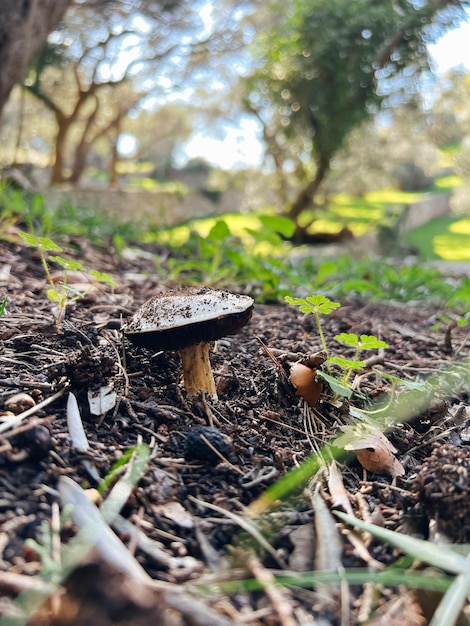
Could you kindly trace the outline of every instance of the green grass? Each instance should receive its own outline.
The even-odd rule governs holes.
[[[462,184],[463,182],[462,178],[456,175],[448,175],[435,180],[434,185],[434,191],[451,191]]]
[[[451,215],[447,215],[435,219],[412,231],[406,235],[405,240],[406,243],[420,249],[420,258],[424,260],[437,260],[439,259],[449,261],[470,262],[470,218],[460,218]]]
[[[166,257],[155,256],[156,270],[163,280],[188,284],[198,284],[245,291],[261,302],[281,301],[285,295],[304,296],[309,293],[320,292],[331,298],[353,296],[384,301],[425,302],[430,305],[458,307],[460,314],[470,301],[469,285],[462,279],[452,282],[440,275],[439,271],[419,265],[400,265],[399,260],[353,259],[345,254],[331,259],[323,258],[310,248],[297,250],[285,238],[292,232],[293,224],[290,220],[273,215],[273,210],[243,215],[236,213],[189,221],[166,230],[137,221],[119,224],[110,221],[104,213],[91,208],[75,206],[68,202],[53,211],[39,195],[32,196],[9,189],[0,189],[0,239],[11,237],[7,229],[12,222],[23,223],[39,236],[51,237],[60,243],[64,236],[81,236],[97,244],[112,247],[117,254],[128,246],[152,243],[169,248],[172,252]],[[328,210],[319,213],[315,228],[335,231],[346,224],[357,233],[396,217],[392,212],[421,196],[389,189],[370,193],[364,198],[355,198],[345,194],[337,195]],[[423,259],[470,260],[470,220],[445,215],[408,234],[407,242],[420,248]]]

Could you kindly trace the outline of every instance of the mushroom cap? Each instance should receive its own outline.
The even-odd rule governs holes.
[[[250,296],[234,294],[229,292],[204,288],[181,288],[159,294],[144,302],[129,321],[124,323],[122,329],[125,336],[135,345],[153,350],[178,350],[198,343],[213,341],[227,335],[234,334],[244,326],[251,318],[254,302]]]

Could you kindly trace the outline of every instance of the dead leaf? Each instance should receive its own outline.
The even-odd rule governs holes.
[[[405,469],[395,456],[396,449],[381,431],[379,428],[367,423],[363,422],[350,427],[343,427],[344,434],[339,437],[336,441],[336,445],[355,452],[358,460],[364,469],[376,473],[385,473],[390,475],[394,478],[404,475]]]
[[[315,553],[315,534],[312,524],[308,523],[297,527],[289,533],[289,539],[293,546],[293,549],[289,557],[289,567],[292,571],[301,572],[311,571],[313,565]]]
[[[163,504],[153,505],[152,508],[155,513],[168,519],[181,528],[187,529],[191,529],[195,526],[192,517],[189,513],[179,502],[174,501],[170,501]]]
[[[351,515],[354,515],[352,507],[349,500],[348,494],[344,486],[341,473],[339,471],[335,461],[332,461],[328,466],[328,486],[330,495],[332,499],[333,508],[340,508]]]
[[[405,470],[402,464],[390,452],[390,451],[379,446],[374,449],[368,449],[355,452],[358,460],[364,469],[376,473],[386,473],[390,475],[394,478],[404,475]]]
[[[325,363],[327,359],[327,354],[324,350],[319,352],[313,353],[304,359],[301,360],[300,363],[312,369],[316,369]]]

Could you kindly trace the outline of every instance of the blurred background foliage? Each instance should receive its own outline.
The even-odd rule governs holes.
[[[19,78],[2,112],[0,131],[0,163],[5,171],[18,167],[35,188],[45,189],[53,185],[121,190],[169,191],[183,196],[190,188],[203,196],[219,213],[221,194],[231,192],[227,212],[272,214],[289,218],[295,227],[281,237],[298,243],[326,241],[316,234],[337,235],[339,240],[374,230],[391,239],[401,236],[398,223],[405,208],[425,194],[448,194],[451,213],[401,239],[399,244],[413,247],[425,257],[470,260],[468,216],[470,209],[470,72],[463,55],[462,66],[442,74],[434,68],[429,46],[467,18],[467,0],[350,0],[292,0],[282,3],[272,0],[221,1],[75,0],[49,34],[42,48],[30,58],[26,73]],[[214,153],[191,159],[190,145],[214,138]],[[234,149],[240,159],[227,166],[224,153]],[[234,132],[241,145],[223,144],[228,132]]]

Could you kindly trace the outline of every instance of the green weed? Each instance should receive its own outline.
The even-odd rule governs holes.
[[[66,506],[62,510],[59,516],[57,527],[55,527],[47,520],[43,520],[40,527],[38,540],[30,538],[25,540],[25,545],[32,550],[38,556],[41,563],[41,576],[44,581],[50,582],[58,584],[62,578],[63,565],[60,559],[60,551],[56,550],[56,546],[60,546],[60,535],[65,525],[70,519],[72,510],[72,506]]]
[[[200,228],[192,228],[184,234],[181,227],[162,233],[156,233],[156,242],[170,242],[173,252],[166,261],[162,262],[156,258],[158,271],[167,275],[169,279],[194,284],[203,284],[211,286],[240,288],[253,294],[260,301],[276,300],[283,291],[287,292],[287,272],[283,259],[288,246],[281,236],[291,231],[292,223],[286,218],[260,215],[254,220],[258,227],[251,226],[252,220],[248,220],[249,226],[243,226],[243,220],[218,219],[213,222],[207,232]]]
[[[322,346],[322,348],[328,355],[328,347],[324,335],[320,319],[320,315],[328,315],[340,306],[340,303],[331,301],[330,299],[322,295],[315,295],[304,298],[293,298],[289,296],[284,297],[287,303],[298,307],[302,313],[310,313],[314,315]]]
[[[106,284],[110,286],[116,286],[117,284],[109,274],[85,268],[80,262],[64,258],[65,257],[49,254],[52,252],[63,252],[62,248],[49,238],[43,237],[39,237],[33,234],[20,231],[17,233],[26,244],[36,248],[39,253],[46,280],[49,286],[46,292],[47,298],[56,305],[54,312],[56,320],[56,326],[58,333],[65,315],[66,307],[71,303],[85,297],[88,292],[98,283]],[[91,279],[87,288],[83,291],[79,291],[71,285],[67,283],[69,271],[78,271],[82,272]],[[49,264],[51,262],[58,264],[62,269],[62,276],[59,282],[54,281]]]
[[[342,333],[334,336],[335,340],[348,347],[354,348],[354,354],[351,359],[338,356],[332,356],[324,335],[320,315],[329,315],[341,305],[320,294],[316,294],[305,298],[294,298],[288,295],[284,299],[288,304],[298,307],[303,314],[310,314],[314,316],[323,351],[327,354],[327,372],[317,369],[317,375],[326,381],[336,396],[349,398],[352,394],[352,389],[349,380],[352,372],[363,369],[367,366],[365,361],[359,359],[361,353],[368,350],[383,349],[388,348],[388,344],[373,335],[346,333]],[[340,377],[332,375],[332,365],[339,367],[342,372]]]

